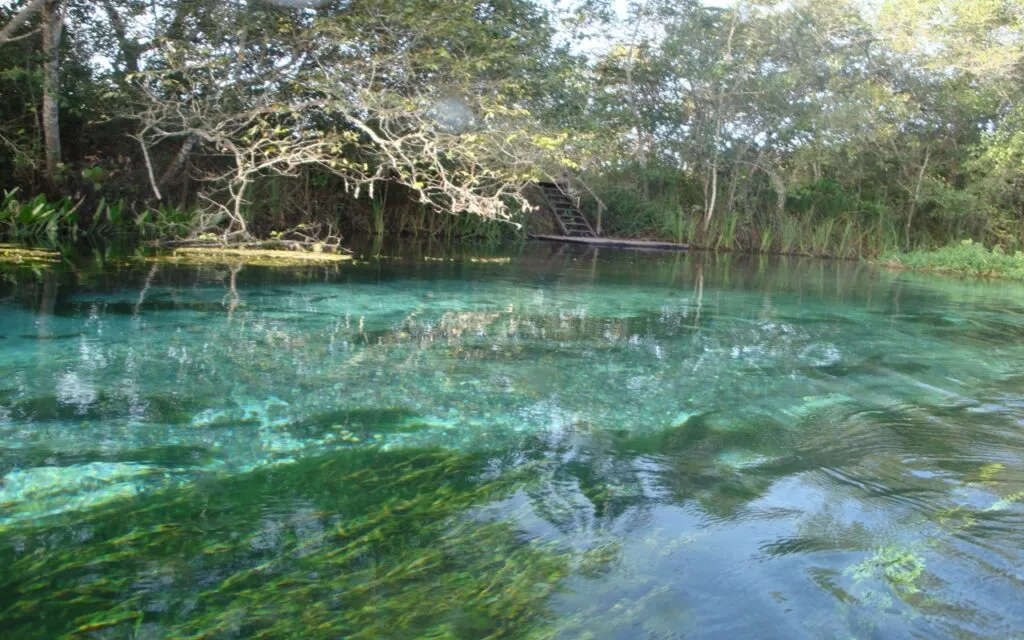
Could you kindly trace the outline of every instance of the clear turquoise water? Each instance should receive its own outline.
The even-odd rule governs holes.
[[[241,269],[201,268],[144,267],[50,275],[8,274],[0,291],[0,636],[13,638],[316,637],[799,638],[1024,637],[1024,287],[894,274],[851,263],[765,261],[627,252],[576,252],[532,244],[506,262],[387,260],[324,269]]]

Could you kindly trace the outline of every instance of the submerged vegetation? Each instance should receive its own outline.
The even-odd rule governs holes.
[[[574,567],[566,549],[523,539],[509,523],[475,516],[470,511],[535,480],[539,469],[526,466],[495,481],[480,478],[486,458],[436,451],[385,452],[365,448],[223,479],[94,510],[87,518],[69,517],[60,539],[52,537],[53,527],[0,529],[0,617],[6,631],[25,639],[96,633],[147,634],[156,637],[333,637],[368,638],[529,636],[530,623],[544,620],[548,597]],[[267,507],[288,494],[291,506],[268,517]]]
[[[269,237],[273,231],[294,230],[317,242],[360,234],[507,239],[541,223],[522,188],[532,181],[573,176],[574,193],[607,235],[669,239],[711,249],[870,258],[955,244],[967,238],[1012,253],[1024,247],[1021,59],[1024,6],[1014,1],[888,0],[873,5],[853,0],[743,0],[711,6],[698,0],[575,1],[571,3],[409,0],[294,3],[281,0],[89,0],[3,0],[0,4],[0,174],[0,240],[30,244],[76,243],[116,235],[165,240],[214,234],[229,243]]]

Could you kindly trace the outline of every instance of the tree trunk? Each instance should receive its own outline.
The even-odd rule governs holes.
[[[59,126],[60,53],[60,45],[63,28],[63,13],[59,0],[45,0],[42,9],[42,41],[44,64],[42,123],[44,135],[47,177],[52,186],[57,180],[57,174],[61,160],[61,148]]]
[[[715,113],[715,121],[714,134],[712,140],[713,147],[712,154],[710,182],[710,194],[705,194],[706,209],[703,224],[704,235],[706,239],[715,209],[717,197],[717,176],[719,164],[719,141],[722,132],[725,108],[725,88],[720,80],[717,91],[714,97]],[[729,31],[726,42],[726,50],[721,62],[726,63],[732,61],[732,48],[736,27],[738,6],[732,12]]]
[[[632,73],[634,61],[636,41],[643,21],[643,13],[646,8],[646,5],[638,10],[637,17],[629,47],[625,70],[627,86],[627,98],[634,120],[637,136],[636,145],[636,158],[641,169],[641,180],[642,196],[644,200],[649,200],[649,186],[648,163],[645,131],[642,118],[636,103],[636,90]]]
[[[909,251],[911,247],[910,234],[912,224],[916,211],[919,199],[923,181],[930,159],[930,147],[926,147],[923,161],[918,174],[914,191],[912,195],[912,199],[905,228],[905,250]]]
[[[194,135],[189,135],[182,144],[170,165],[165,170],[158,183],[161,186],[166,185],[178,175],[184,167],[191,152],[198,140],[198,136]]]
[[[705,237],[705,242],[707,239],[707,235],[715,209],[717,197],[717,176],[718,172],[717,151],[710,167],[710,174],[709,179],[706,184],[707,185],[705,197],[706,207],[703,223],[703,230]]]
[[[785,212],[785,208],[787,200],[787,189],[786,184],[779,173],[773,169],[769,169],[767,172],[776,192],[776,201],[777,213],[780,218]]]
[[[250,184],[249,175],[240,168],[238,171],[236,180],[238,184],[237,191],[233,191],[233,200],[231,212],[231,219],[224,235],[225,240],[232,235],[240,235],[244,238],[248,238],[249,234],[242,210],[243,206],[246,202],[244,199],[246,191]],[[236,224],[238,227],[238,231],[233,231]]]
[[[733,211],[735,206],[735,198],[738,185],[739,163],[734,163],[732,167],[727,199],[725,209],[727,214]]]
[[[738,185],[739,176],[742,159],[746,151],[746,144],[740,144],[735,153],[735,159],[732,166],[730,182],[728,193],[728,197],[725,209],[726,213],[731,213],[735,206],[735,201]]]

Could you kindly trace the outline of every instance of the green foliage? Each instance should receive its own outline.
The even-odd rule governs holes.
[[[515,210],[518,185],[540,171],[573,162],[563,149],[568,138],[559,115],[579,111],[579,102],[567,103],[575,72],[584,61],[557,42],[548,10],[528,0],[508,2],[358,2],[324,7],[315,12],[256,2],[109,0],[98,11],[94,2],[62,0],[68,16],[60,53],[60,120],[65,158],[56,179],[43,170],[40,123],[42,81],[39,39],[31,37],[39,15],[24,24],[25,38],[0,43],[0,187],[53,194],[87,192],[113,203],[123,199],[128,210],[145,211],[155,194],[162,207],[191,212],[201,207],[203,216],[164,211],[144,216],[143,235],[185,236],[180,227],[191,222],[190,234],[207,231],[261,232],[307,225],[333,233],[360,225],[370,196],[389,182],[417,191],[415,201],[444,213],[467,211],[498,219]],[[492,226],[449,225],[440,219],[434,235],[484,231],[493,236]],[[385,222],[379,206],[368,228],[381,234]],[[383,152],[381,136],[404,148]],[[315,65],[287,64],[312,55],[320,61]],[[101,233],[108,221],[104,215],[93,230]]]
[[[614,187],[601,193],[607,207],[604,213],[602,221],[604,233],[610,236],[639,237],[658,235],[667,229],[676,237],[681,236],[682,228],[678,208],[672,208],[668,202],[646,200],[636,189],[629,187]]]
[[[989,277],[1013,279],[1024,279],[1024,252],[1006,253],[998,246],[990,250],[985,248],[982,244],[967,240],[960,243],[931,251],[919,251],[890,254],[881,259],[879,263],[891,266],[917,270],[942,272],[979,277]]]
[[[147,209],[135,218],[134,224],[140,237],[147,239],[176,239],[188,237],[199,225],[199,212],[174,205],[164,204],[154,208]]]
[[[775,194],[762,201],[737,201],[732,209],[714,216],[707,230],[703,230],[699,185],[664,171],[651,171],[647,177],[650,193],[646,199],[636,187],[635,168],[595,181],[607,205],[604,221],[606,235],[663,238],[715,250],[847,258],[874,257],[899,248],[899,220],[887,214],[883,204],[857,200],[833,182],[814,183],[794,192],[795,205],[780,213],[774,210]]]
[[[108,240],[135,232],[136,221],[123,200],[109,202],[103,197],[86,211],[84,199],[74,203],[69,197],[52,202],[42,194],[26,201],[19,197],[17,188],[5,192],[0,205],[0,239],[27,245],[38,245],[50,247],[72,246],[82,241]]]
[[[858,196],[837,180],[832,178],[824,178],[802,184],[792,191],[788,200],[787,210],[800,214],[806,214],[827,220],[845,216],[856,215],[868,218],[878,214],[880,209],[884,209],[884,205],[873,201],[862,201]]]
[[[62,242],[74,242],[79,236],[78,207],[67,198],[52,203],[42,194],[25,202],[19,198],[17,188],[5,192],[0,207],[0,239],[31,245],[55,246]]]
[[[150,238],[208,232],[255,234],[307,225],[329,232],[505,238],[515,226],[448,219],[451,212],[472,211],[489,218],[515,218],[520,185],[570,168],[587,178],[607,205],[602,219],[605,235],[666,238],[715,249],[852,257],[940,246],[967,238],[1008,249],[1024,248],[1024,88],[1007,73],[1024,59],[1019,6],[987,0],[883,2],[873,10],[854,0],[752,1],[718,7],[695,1],[585,2],[567,15],[535,0],[494,2],[420,0],[327,4],[314,12],[255,2],[109,0],[99,12],[86,0],[66,0],[69,18],[60,53],[63,166],[56,181],[46,179],[40,125],[43,78],[38,40],[30,36],[0,45],[0,188],[47,195],[90,194],[76,224],[92,236],[118,232],[129,211],[147,211],[157,190],[160,209],[140,216],[139,233]],[[588,40],[584,57],[566,43],[583,32],[610,34]],[[386,185],[408,193],[376,202]],[[95,198],[108,208],[91,218]],[[290,64],[313,55],[318,65]],[[90,65],[97,54],[110,64]]]
[[[990,73],[980,74],[981,65],[968,41],[986,49],[988,58],[1014,63],[1024,54],[1016,44],[1020,20],[1007,18],[992,2],[954,3],[923,0],[886,4],[882,12],[866,11],[862,3],[812,1],[783,6],[773,2],[743,2],[726,8],[657,0],[630,4],[637,41],[611,47],[597,65],[600,108],[594,111],[595,128],[615,141],[593,166],[594,180],[623,166],[615,185],[629,184],[638,199],[655,205],[633,207],[638,223],[616,222],[628,234],[632,226],[677,239],[685,235],[697,246],[819,255],[876,256],[899,247],[929,248],[968,238],[1011,247],[1022,246],[1021,188],[1024,184],[1016,109],[1020,88]],[[896,37],[923,28],[947,46],[925,52]],[[698,185],[671,199],[654,176],[673,167],[679,184]],[[683,234],[690,214],[712,218],[709,228]],[[664,38],[647,37],[644,25],[657,21]],[[963,42],[945,21],[963,25]],[[612,199],[627,204],[629,197],[620,193]],[[658,215],[668,204],[673,214]],[[616,221],[629,215],[612,211]]]

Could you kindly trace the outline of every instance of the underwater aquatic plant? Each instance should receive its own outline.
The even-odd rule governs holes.
[[[910,549],[893,546],[885,546],[877,549],[872,556],[848,569],[857,582],[869,579],[882,579],[897,591],[907,594],[917,593],[920,589],[916,583],[925,571],[925,563],[922,557]]]
[[[22,638],[85,634],[102,630],[162,637],[216,637],[226,633],[249,637],[499,637],[524,633],[545,617],[546,601],[574,565],[569,552],[542,541],[524,539],[509,522],[472,517],[473,508],[506,495],[539,474],[530,465],[495,479],[480,476],[488,458],[425,450],[385,451],[359,448],[157,494],[142,500],[95,509],[82,516],[64,516],[63,533],[54,538],[52,524],[1,529],[0,578],[0,626]],[[591,567],[603,559],[583,559],[578,564]]]

